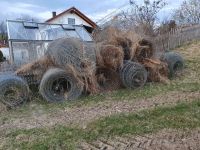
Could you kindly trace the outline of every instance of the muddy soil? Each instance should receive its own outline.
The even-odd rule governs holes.
[[[197,130],[189,131],[184,131],[166,130],[162,130],[161,132],[153,134],[141,136],[134,136],[118,137],[110,139],[101,139],[95,142],[91,143],[82,142],[77,148],[77,149],[84,150],[199,150],[200,148],[200,129],[195,129]]]

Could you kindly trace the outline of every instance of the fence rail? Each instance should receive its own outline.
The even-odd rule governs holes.
[[[199,40],[200,38],[200,25],[194,25],[196,26],[192,26],[183,28],[178,28],[172,29],[169,33],[163,34],[158,35],[154,40],[154,43],[156,51],[164,51],[173,49],[184,44],[193,40]]]

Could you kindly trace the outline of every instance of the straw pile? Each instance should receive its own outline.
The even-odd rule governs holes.
[[[28,64],[24,65],[15,72],[15,74],[20,76],[29,75],[33,75],[31,74],[37,75],[37,80],[41,80],[41,79],[43,75],[46,71],[47,70],[52,67],[56,66],[52,59],[46,56],[43,57],[38,60]]]
[[[169,71],[166,63],[159,61],[161,60],[145,59],[144,62],[144,64],[143,64],[147,70],[149,74],[148,77],[148,81],[153,82],[158,82],[167,83],[169,82],[168,75]]]
[[[148,81],[153,82],[162,82],[167,83],[168,79],[168,66],[163,62],[154,58],[155,53],[154,48],[153,42],[145,38],[143,38],[137,34],[132,31],[123,32],[118,30],[118,29],[111,27],[109,27],[105,29],[100,33],[100,31],[98,32],[99,34],[96,36],[97,42],[101,42],[105,45],[109,44],[110,45],[121,48],[123,52],[123,60],[130,60],[134,62],[137,62],[141,64],[145,67],[148,72],[149,76],[148,77]],[[120,63],[119,67],[115,66],[115,68],[121,68],[122,64]],[[107,64],[104,67],[111,68],[111,66]],[[108,53],[109,52],[106,52],[104,57],[106,58]],[[115,53],[111,51],[110,51],[110,53]],[[101,61],[99,63],[103,64]],[[111,61],[111,59],[108,60]],[[102,59],[97,59],[100,60]]]
[[[101,67],[108,68],[115,70],[119,69],[122,66],[123,62],[124,55],[123,50],[119,47],[117,47],[113,45],[108,45],[100,44],[100,46],[98,47],[96,51],[97,57],[97,66]]]
[[[142,87],[146,82],[148,77],[148,82],[161,82],[168,83],[168,68],[167,64],[161,61],[154,58],[155,53],[154,46],[150,40],[143,38],[131,31],[124,32],[112,27],[110,27],[103,30],[99,30],[95,33],[93,35],[96,41],[95,46],[92,44],[83,44],[80,40],[72,38],[63,39],[59,39],[54,41],[49,45],[46,55],[41,59],[35,62],[22,67],[15,73],[20,74],[34,70],[37,73],[44,74],[49,68],[54,67],[61,68],[65,70],[70,65],[76,78],[81,81],[84,85],[85,92],[91,94],[95,94],[101,92],[110,91],[118,89],[122,87],[122,83],[125,88],[135,88]],[[95,48],[95,59],[89,56],[90,51],[93,51]]]
[[[143,39],[139,41],[136,45],[135,50],[134,57],[133,59],[141,63],[144,63],[142,62],[146,59],[144,58],[152,58],[152,57],[154,53],[154,51],[152,42],[149,41],[145,39]]]

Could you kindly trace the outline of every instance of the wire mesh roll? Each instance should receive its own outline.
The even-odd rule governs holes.
[[[62,102],[68,100],[74,100],[81,96],[83,91],[83,84],[75,74],[72,69],[68,67],[68,69],[67,70],[63,70],[58,68],[49,69],[44,75],[41,81],[40,86],[40,92],[44,99],[45,99],[49,102]]]
[[[21,78],[17,76],[9,74],[1,74],[0,77],[0,101],[7,106],[11,108],[17,106],[21,105],[29,99],[29,88],[27,83]]]
[[[63,39],[58,39],[50,43],[47,50],[46,55],[48,55],[55,63],[57,65],[64,68],[67,65],[72,65],[80,72],[81,72],[85,63],[92,62],[92,64],[94,68],[95,59],[91,59],[95,57],[92,57],[91,54],[95,55],[94,54],[95,49],[94,51],[91,47],[91,51],[92,52],[88,53],[88,50],[90,46],[89,44],[85,44],[86,45],[85,47],[83,42],[76,38],[61,38]]]
[[[143,87],[147,80],[147,72],[145,68],[140,64],[135,62],[127,61],[126,62],[125,60],[124,65],[120,71],[120,77],[124,86],[127,88],[129,88],[133,89]]]
[[[121,87],[121,83],[119,75],[119,73],[111,69],[107,68],[99,67],[98,69],[97,67],[96,76],[97,80],[100,90],[101,91],[105,92],[106,91],[111,91],[119,89]]]
[[[172,77],[178,72],[182,70],[184,67],[184,60],[180,54],[173,52],[169,52],[165,53],[162,57],[161,60],[166,62],[168,65],[169,72],[169,76]]]

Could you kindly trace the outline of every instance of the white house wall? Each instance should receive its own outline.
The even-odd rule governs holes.
[[[76,14],[66,13],[67,14],[63,14],[62,16],[56,18],[49,22],[55,24],[57,23],[62,24],[68,24],[68,18],[74,18],[75,20],[75,24],[78,25],[85,25],[91,27],[93,27],[91,25],[87,23],[87,22],[77,15]]]

